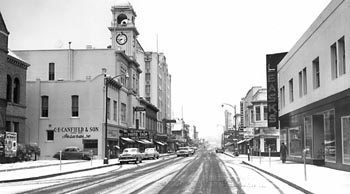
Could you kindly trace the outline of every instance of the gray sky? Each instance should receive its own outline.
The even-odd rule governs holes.
[[[292,47],[328,4],[331,0],[202,0],[129,0],[137,14],[136,25],[140,34],[138,38],[143,48],[147,51],[157,51],[156,38],[158,34],[158,51],[165,54],[172,78],[172,89],[173,113],[175,118],[181,118],[183,109],[183,117],[188,124],[197,126],[200,137],[214,136],[218,138],[223,129],[216,125],[224,125],[224,109],[220,104],[225,103],[236,105],[239,112],[239,101],[253,85],[266,87],[265,64],[267,54],[289,51]],[[107,27],[111,24],[112,14],[110,10],[115,1],[111,0],[0,0],[0,10],[10,33],[9,48],[13,50],[24,49],[41,49],[68,48],[68,42],[72,40],[72,48],[83,48],[87,45],[92,45],[96,48],[105,48],[111,44],[110,33]],[[228,105],[225,109],[234,112]]]

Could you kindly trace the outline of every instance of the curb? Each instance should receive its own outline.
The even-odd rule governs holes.
[[[250,166],[258,170],[275,178],[285,183],[294,188],[299,190],[304,193],[309,194],[313,194],[313,193],[295,184],[280,177],[267,171],[257,167],[251,164],[244,161],[241,162],[244,164]]]
[[[56,163],[58,164],[53,164],[37,165],[36,166],[34,165],[35,166],[24,167],[9,169],[4,169],[0,170],[0,172],[6,172],[20,170],[28,169],[37,168],[52,166],[60,165],[60,163]],[[62,163],[62,165],[72,164],[84,162],[85,161],[73,161],[75,162],[70,162]]]
[[[25,181],[36,180],[45,178],[49,178],[57,176],[65,175],[67,174],[81,172],[85,171],[98,169],[106,167],[114,166],[115,165],[119,165],[119,163],[114,163],[116,164],[108,164],[106,165],[89,168],[82,169],[78,170],[69,171],[60,173],[50,174],[41,176],[24,178],[18,179],[4,180],[0,180],[0,183],[7,183]],[[59,165],[61,164],[48,164],[50,165],[46,165],[36,166],[26,167],[8,170],[7,171],[12,171],[25,169],[36,168],[45,167],[50,166]],[[83,162],[85,161],[75,161],[77,162],[73,162],[65,163],[66,164],[71,164]],[[166,154],[159,156],[162,157],[172,155],[172,154]],[[3,170],[5,171],[7,170]]]
[[[85,171],[98,169],[106,167],[114,166],[115,165],[119,165],[119,163],[114,163],[116,164],[111,164],[100,166],[90,168],[86,168],[78,170],[69,171],[60,173],[50,174],[41,176],[33,177],[23,178],[19,179],[5,180],[0,180],[0,183],[5,183],[16,182],[25,181],[36,180],[45,178],[49,178],[57,176],[65,175],[67,174],[81,172]]]

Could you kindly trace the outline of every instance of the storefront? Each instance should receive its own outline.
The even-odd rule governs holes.
[[[279,135],[279,130],[275,128],[264,127],[254,128],[253,152],[254,155],[259,155],[260,151],[262,156],[269,156],[267,155],[278,156],[279,154],[279,148],[280,144]]]
[[[348,90],[347,90],[338,94],[315,103],[309,105],[290,114],[282,116],[280,119],[281,123],[281,142],[285,142],[288,148],[288,159],[295,161],[302,161],[303,151],[305,150],[306,159],[308,163],[319,165],[323,165],[337,169],[350,170],[350,109],[343,107],[350,107],[350,101],[348,95]]]

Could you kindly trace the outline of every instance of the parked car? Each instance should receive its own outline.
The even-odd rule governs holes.
[[[66,147],[62,152],[61,159],[64,160],[75,160],[73,159],[80,160],[91,160],[92,157],[91,152],[87,152],[83,151],[78,147],[70,146],[72,147]],[[54,154],[53,158],[60,159],[60,152],[56,152],[58,153]]]
[[[138,148],[125,148],[122,153],[121,155],[120,153],[119,160],[120,164],[131,162],[134,162],[136,164],[140,162],[141,164],[142,162],[142,155],[139,150]]]
[[[158,159],[159,157],[159,152],[155,149],[157,148],[146,148],[144,154],[144,159]]]
[[[224,153],[224,149],[222,148],[216,148],[215,152],[216,150],[216,153]]]
[[[192,149],[191,149],[188,147],[179,147],[179,148],[176,152],[177,157],[182,156],[188,156],[192,155],[192,151],[193,153]]]

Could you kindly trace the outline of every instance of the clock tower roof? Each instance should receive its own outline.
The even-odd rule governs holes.
[[[127,0],[115,0],[114,2],[114,6],[123,7],[132,7],[131,3]]]

